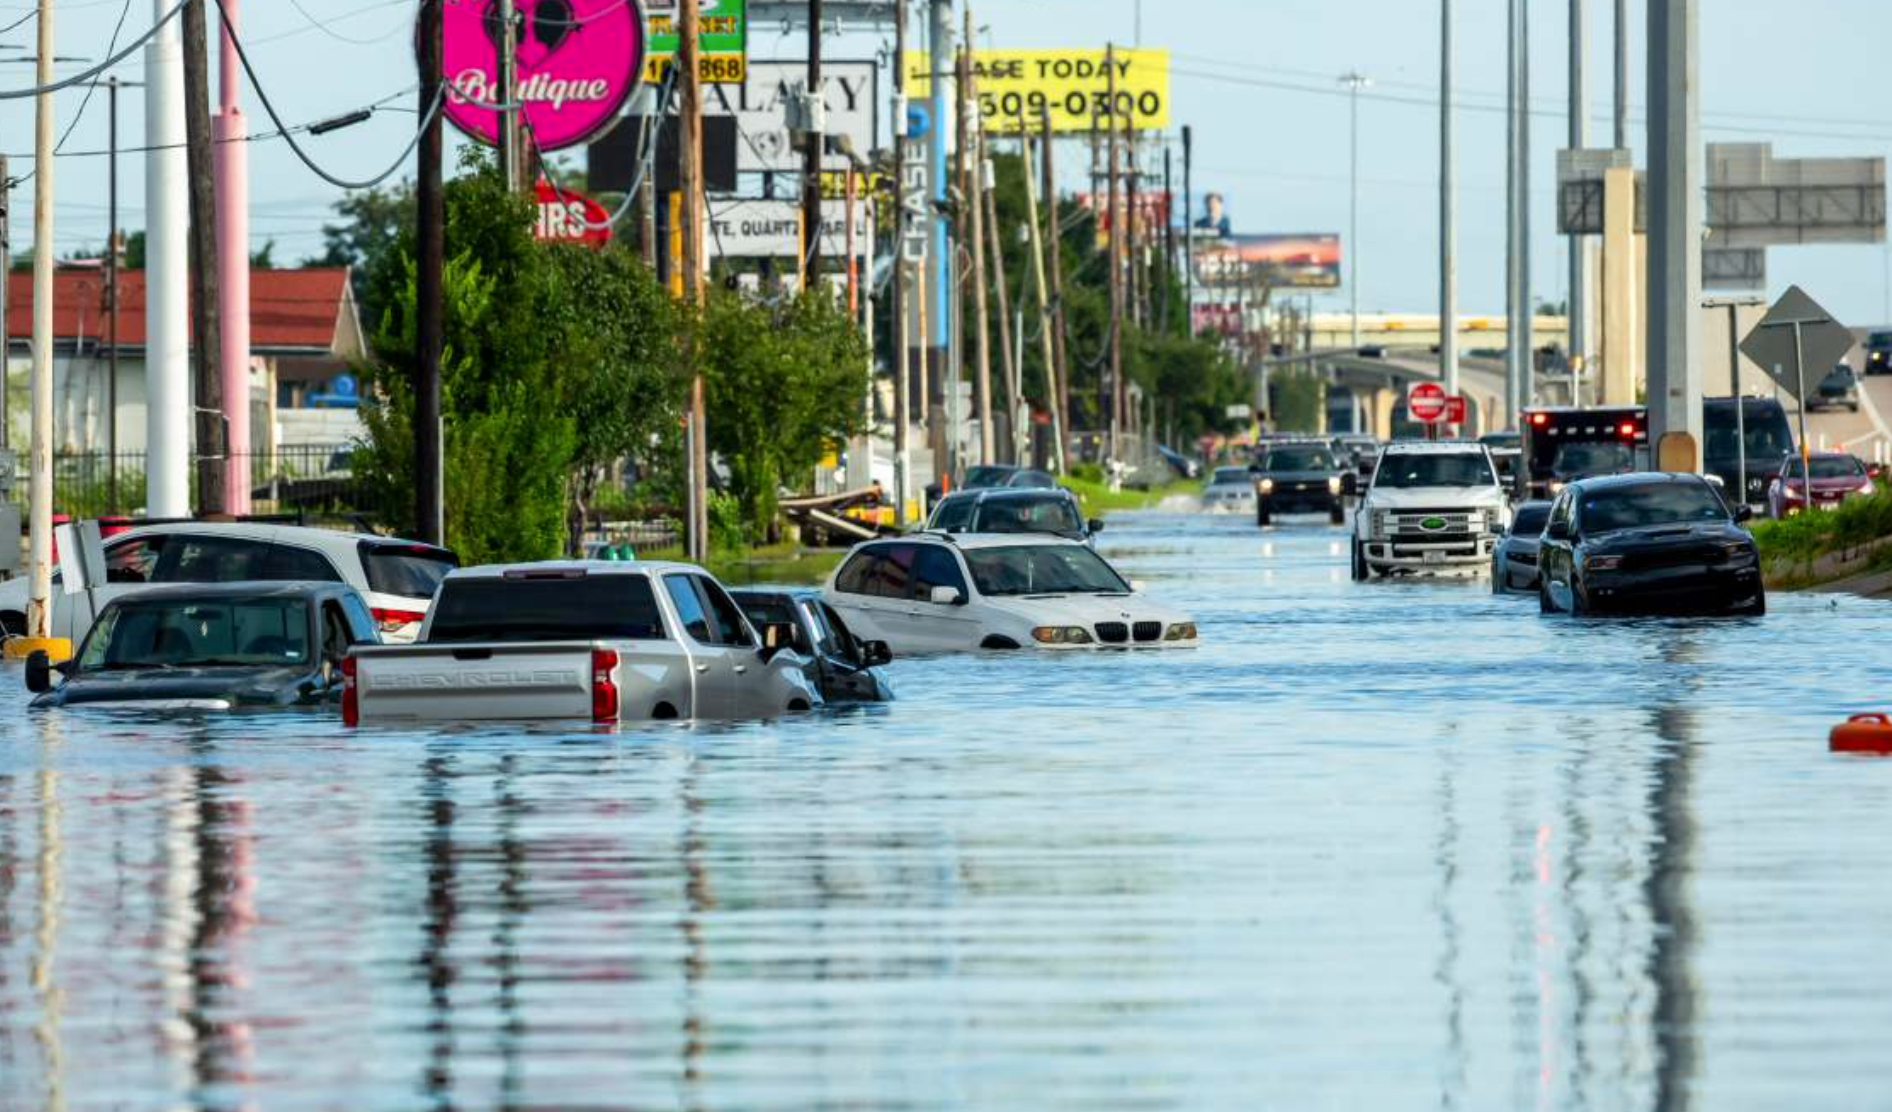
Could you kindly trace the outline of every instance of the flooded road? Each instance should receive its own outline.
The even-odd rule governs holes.
[[[1207,1109],[1212,1108],[1737,1109],[1886,1107],[1892,1096],[1892,762],[1829,757],[1824,732],[1843,713],[1892,705],[1892,606],[1841,598],[1776,596],[1764,621],[1589,623],[1539,618],[1534,600],[1491,597],[1484,583],[1350,583],[1343,531],[1311,522],[1260,532],[1244,518],[1154,514],[1113,517],[1101,548],[1153,592],[1199,616],[1206,647],[1190,652],[897,661],[898,704],[759,726],[655,728],[616,736],[562,731],[348,732],[321,716],[179,720],[22,714],[17,672],[0,676],[0,1109]]]

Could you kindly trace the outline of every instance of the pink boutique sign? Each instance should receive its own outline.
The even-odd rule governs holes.
[[[645,52],[645,20],[638,0],[513,0],[518,17],[516,99],[523,103],[522,120],[539,148],[550,151],[580,144],[610,125],[640,81]],[[499,0],[447,0],[444,10],[444,77],[448,85],[446,116],[460,130],[480,142],[497,144],[500,114],[491,106],[505,101],[498,84]]]

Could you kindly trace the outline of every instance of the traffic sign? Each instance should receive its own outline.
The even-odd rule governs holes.
[[[1463,425],[1468,422],[1468,404],[1466,398],[1461,395],[1451,395],[1446,398],[1446,411],[1443,423],[1456,426]]]
[[[1437,423],[1447,418],[1448,396],[1442,386],[1434,382],[1417,382],[1410,387],[1407,402],[1408,413],[1413,420],[1428,424]]]
[[[1856,341],[1853,333],[1797,286],[1788,289],[1740,344],[1741,351],[1799,402],[1804,400],[1809,370],[1816,372],[1809,381],[1817,384],[1834,364],[1846,356]]]

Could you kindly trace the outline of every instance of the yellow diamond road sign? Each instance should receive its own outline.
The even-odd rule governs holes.
[[[1829,370],[1849,353],[1856,341],[1852,331],[1839,322],[1798,286],[1789,288],[1741,343],[1741,351],[1799,402],[1810,384],[1817,385]]]

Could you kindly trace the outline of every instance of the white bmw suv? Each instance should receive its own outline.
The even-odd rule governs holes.
[[[1493,551],[1508,525],[1509,511],[1503,488],[1488,449],[1483,444],[1456,442],[1401,442],[1386,446],[1356,515],[1352,545],[1352,575],[1356,581],[1395,573],[1475,573],[1489,568]]]

